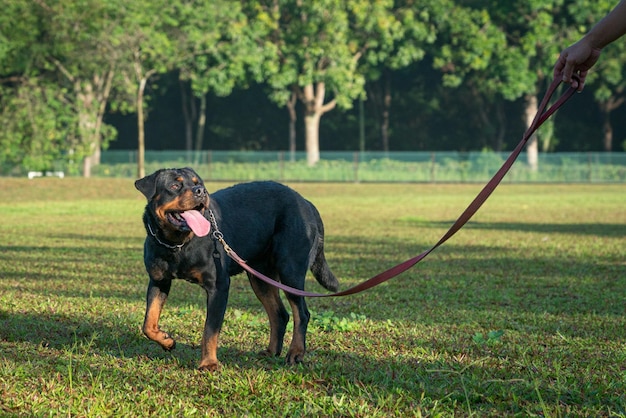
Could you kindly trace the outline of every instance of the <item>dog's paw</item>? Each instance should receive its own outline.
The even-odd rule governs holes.
[[[156,342],[161,346],[163,350],[168,351],[173,350],[176,346],[176,341],[168,334],[160,330],[154,331],[150,331],[150,329],[144,329],[144,335],[149,339]]]
[[[202,361],[198,368],[199,371],[204,371],[215,372],[219,371],[220,367],[220,363],[218,362],[207,362],[205,365]]]
[[[175,349],[176,347],[176,341],[172,338],[168,336],[167,338],[160,342],[161,347],[166,351],[171,351]]]
[[[286,363],[289,365],[295,365],[299,364],[303,362],[305,352],[303,351],[290,349],[286,357]]]
[[[162,336],[157,341],[162,348],[166,351],[171,351],[175,349],[176,345],[176,341],[168,334],[164,332],[162,332]]]
[[[267,358],[270,357],[275,357],[280,355],[280,353],[275,353],[268,349],[258,352],[260,353],[257,354],[261,357]]]

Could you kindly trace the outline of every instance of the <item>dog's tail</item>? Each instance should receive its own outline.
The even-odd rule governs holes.
[[[324,249],[324,227],[319,213],[315,207],[311,203],[311,206],[315,215],[318,227],[318,231],[314,247],[312,248],[311,255],[310,269],[317,281],[326,289],[334,292],[339,289],[339,283],[336,277],[331,270],[325,258]]]
[[[316,253],[312,263],[310,269],[317,281],[325,288],[334,292],[339,289],[339,282],[326,261],[323,249],[323,237],[319,236],[318,239],[318,243]]]

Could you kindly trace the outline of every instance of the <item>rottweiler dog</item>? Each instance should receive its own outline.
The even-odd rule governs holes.
[[[310,269],[319,283],[328,290],[336,291],[339,283],[327,264],[323,251],[324,231],[322,220],[314,205],[286,186],[270,181],[239,184],[216,192],[209,195],[199,175],[192,168],[162,169],[135,182],[135,187],[148,198],[143,218],[147,234],[144,246],[144,263],[149,276],[146,313],[142,333],[168,351],[175,348],[175,340],[157,325],[173,279],[183,279],[200,285],[207,293],[207,312],[202,341],[199,369],[214,371],[219,368],[217,353],[218,339],[226,309],[231,276],[244,270],[227,255],[223,246],[211,231],[221,231],[225,242],[253,268],[267,276],[297,289],[304,289],[306,271]],[[249,274],[250,285],[267,312],[270,325],[269,345],[262,355],[280,356],[289,315],[276,288]],[[293,337],[285,359],[289,365],[302,362],[306,347],[306,333],[310,315],[304,297],[286,294],[293,316]]]

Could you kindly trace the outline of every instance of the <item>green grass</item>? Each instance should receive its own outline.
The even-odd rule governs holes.
[[[626,185],[505,185],[499,188],[468,226],[412,270],[368,292],[345,298],[309,299],[313,317],[308,336],[308,353],[303,366],[286,367],[282,358],[268,359],[256,355],[267,343],[268,323],[244,276],[234,278],[219,353],[223,366],[219,374],[196,372],[204,313],[204,296],[200,288],[182,281],[175,281],[160,324],[178,340],[177,349],[168,354],[141,335],[147,277],[142,262],[143,227],[140,220],[145,201],[129,179],[46,179],[0,179],[0,416],[355,416],[359,417],[418,416],[626,416]],[[423,251],[436,242],[480,189],[480,185],[376,184],[309,184],[291,185],[316,204],[325,220],[327,257],[344,289]],[[310,278],[307,289],[322,291]],[[227,185],[210,183],[211,190]]]

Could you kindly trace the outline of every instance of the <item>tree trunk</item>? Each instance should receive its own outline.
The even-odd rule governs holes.
[[[384,152],[389,152],[389,125],[391,101],[391,94],[390,77],[386,71],[384,76],[383,99],[382,119],[381,126],[381,136],[382,148]]]
[[[95,120],[96,116],[93,110],[95,97],[94,96],[93,87],[91,83],[84,83],[77,79],[74,84],[74,91],[76,91],[78,112],[78,128],[81,142],[86,149],[81,150],[81,154],[84,150],[83,165],[83,177],[87,178],[91,177],[91,171],[92,163],[91,156],[95,147],[94,140],[95,142]]]
[[[319,160],[320,151],[319,150],[319,128],[320,120],[322,115],[336,106],[336,99],[324,104],[325,94],[325,84],[319,81],[315,86],[312,84],[307,85],[303,88],[302,97],[305,107],[305,130],[306,140],[305,140],[307,156],[307,165],[314,166]]]
[[[91,173],[92,163],[90,156],[86,156],[83,160],[83,177],[85,178],[89,178],[91,177]]]
[[[320,160],[319,145],[319,126],[321,114],[317,113],[307,114],[305,117],[306,148],[307,154],[307,163],[309,166],[313,166]]]
[[[145,124],[144,107],[143,105],[145,88],[149,79],[157,71],[153,69],[149,70],[144,73],[141,63],[139,51],[135,51],[135,60],[133,63],[138,84],[136,101],[137,113],[138,141],[137,170],[138,179],[145,177]]]
[[[599,102],[599,106],[603,114],[603,147],[604,151],[608,152],[612,152],[613,140],[613,131],[612,124],[610,119],[610,115],[612,111],[616,109],[622,105],[626,99],[624,97],[614,96],[605,101]]]
[[[534,133],[529,139],[526,146],[527,158],[527,163],[532,171],[537,171],[538,167],[538,148],[537,133]],[[527,94],[525,97],[525,114],[526,128],[530,127],[537,112],[538,104],[536,95],[532,94]]]
[[[296,143],[296,129],[297,115],[296,111],[297,95],[297,91],[293,90],[290,98],[287,103],[287,108],[289,116],[289,135],[288,142],[290,157],[291,162],[295,161]]]
[[[603,147],[604,151],[608,152],[612,151],[613,135],[613,130],[612,125],[610,119],[610,113],[605,111],[603,121]]]
[[[496,152],[502,152],[504,141],[506,134],[506,114],[503,106],[501,102],[494,104],[495,108],[494,114],[497,124],[494,141],[495,140],[494,148]]]
[[[113,66],[101,74],[95,73],[90,81],[82,81],[70,73],[60,61],[52,58],[51,61],[67,79],[73,83],[79,117],[79,145],[81,147],[79,155],[84,155],[83,160],[83,177],[91,177],[91,167],[100,163],[101,149],[102,144],[101,139],[101,134],[106,107],[111,90],[114,73]]]
[[[145,177],[145,133],[144,126],[145,122],[144,119],[143,104],[144,92],[147,82],[147,78],[143,76],[140,80],[136,98],[137,114],[138,140],[138,157],[137,164],[138,162],[137,173],[139,179]]]
[[[94,78],[95,84],[97,87],[97,94],[98,106],[95,133],[95,141],[94,139],[95,146],[94,153],[92,156],[92,161],[94,165],[99,165],[101,161],[102,141],[102,127],[108,101],[112,87],[112,85],[114,74],[114,70],[112,67],[106,74],[102,80],[97,74]]]
[[[365,136],[365,117],[364,102],[362,98],[359,98],[358,101],[359,107],[358,111],[359,131],[359,151],[363,153],[365,150],[365,141],[366,143]]]
[[[206,125],[206,113],[207,101],[206,94],[203,94],[200,98],[200,108],[198,116],[198,123],[196,135],[196,151],[200,151],[202,150],[204,134]]]
[[[187,93],[187,85],[190,83],[185,83],[184,81],[179,79],[179,83],[181,94],[181,104],[185,125],[185,151],[192,151],[193,147],[193,122],[196,117],[195,96],[191,93]]]
[[[103,75],[95,74],[91,83],[76,83],[75,89],[77,88],[80,93],[76,95],[80,101],[79,105],[84,113],[79,116],[81,133],[81,142],[86,145],[87,149],[86,155],[83,160],[83,177],[90,177],[92,167],[100,164],[102,145],[102,131],[103,121],[111,89],[114,71],[110,70]]]

